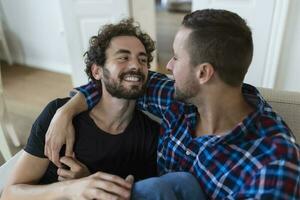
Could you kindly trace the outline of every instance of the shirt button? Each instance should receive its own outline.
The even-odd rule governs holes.
[[[191,154],[190,151],[187,150],[186,153],[187,157],[188,156]]]

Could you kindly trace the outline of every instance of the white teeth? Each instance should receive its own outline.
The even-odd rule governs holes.
[[[136,76],[132,76],[128,75],[130,76],[126,76],[125,75],[124,80],[129,81],[140,81],[140,78]]]

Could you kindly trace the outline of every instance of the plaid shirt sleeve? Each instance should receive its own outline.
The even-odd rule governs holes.
[[[300,174],[299,165],[296,165],[295,162],[290,162],[286,160],[278,160],[270,163],[262,168],[248,181],[246,179],[246,183],[242,189],[238,193],[233,199],[267,199],[265,200],[274,199],[284,199],[293,200],[300,199],[300,179],[299,181]]]
[[[89,82],[88,84],[80,86],[81,87],[74,88],[83,94],[85,96],[88,107],[89,110],[93,108],[99,101],[101,97],[101,87],[97,86],[94,82]]]
[[[138,99],[138,108],[149,112],[159,117],[162,117],[162,114],[166,108],[168,104],[169,104],[173,101],[174,87],[174,81],[168,78],[166,75],[155,72],[149,71],[149,77],[147,83],[146,92],[142,97]],[[93,108],[99,101],[101,97],[101,87],[97,86],[94,82],[89,82],[88,84],[75,88],[76,90],[80,92],[85,96],[87,104],[89,109]],[[71,95],[72,97],[72,92]]]
[[[139,98],[137,103],[139,109],[150,112],[160,118],[162,118],[163,114],[168,106],[169,105],[174,101],[174,81],[170,79],[165,75],[157,72],[149,71],[149,73],[147,85],[145,94],[140,98]]]

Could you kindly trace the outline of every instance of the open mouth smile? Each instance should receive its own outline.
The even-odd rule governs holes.
[[[142,76],[138,75],[132,75],[128,74],[130,75],[125,75],[123,78],[124,81],[133,82],[141,82],[143,80]]]

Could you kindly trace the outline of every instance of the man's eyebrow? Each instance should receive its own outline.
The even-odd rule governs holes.
[[[132,53],[128,50],[124,49],[120,49],[113,54],[120,54],[124,53],[128,54]]]
[[[120,49],[114,53],[115,55],[120,54],[130,54],[132,53],[128,50],[124,49]],[[141,52],[137,55],[142,56],[146,56],[147,58],[147,54],[145,52]]]
[[[146,56],[147,58],[147,54],[143,52],[141,52],[140,51],[139,56]]]

